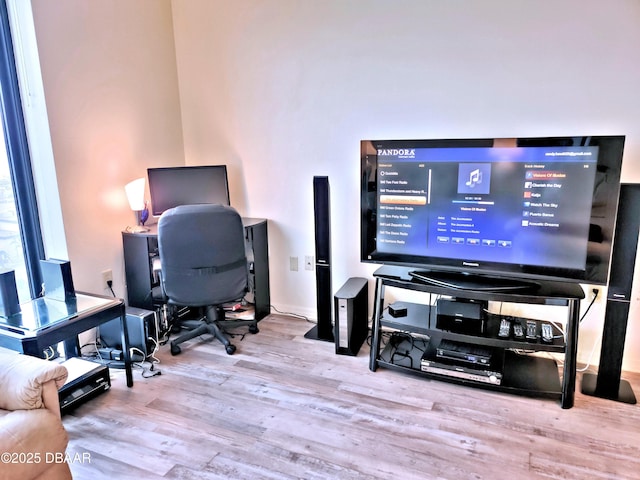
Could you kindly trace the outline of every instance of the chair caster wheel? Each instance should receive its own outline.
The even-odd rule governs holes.
[[[180,354],[181,352],[181,348],[177,345],[171,344],[170,348],[171,354],[172,355],[174,356]]]
[[[249,332],[253,334],[255,334],[259,333],[259,329],[257,325],[250,325],[249,328]]]
[[[236,347],[233,345],[230,345],[226,346],[226,352],[228,355],[232,355],[236,350]]]

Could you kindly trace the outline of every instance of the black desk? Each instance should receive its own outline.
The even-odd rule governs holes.
[[[122,299],[76,292],[76,298],[67,302],[41,297],[21,304],[21,312],[10,317],[0,317],[0,346],[33,356],[42,357],[44,349],[63,341],[66,358],[80,356],[80,347],[78,341],[78,334],[118,317],[121,319],[122,338],[127,387],[133,386],[133,381],[126,317],[125,305]]]
[[[149,225],[149,231],[140,233],[124,231],[122,234],[127,292],[127,302],[129,306],[155,311],[151,293],[153,288],[159,285],[158,280],[153,272],[153,260],[159,256],[157,232],[157,224]],[[245,249],[248,263],[249,277],[249,291],[246,299],[255,306],[255,319],[260,320],[270,314],[270,303],[267,220],[262,218],[252,218],[242,217],[245,235]]]

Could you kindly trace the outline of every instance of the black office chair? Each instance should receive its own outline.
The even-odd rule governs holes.
[[[166,211],[160,218],[158,224],[158,242],[161,266],[160,273],[162,292],[168,304],[183,307],[195,307],[205,314],[199,320],[183,320],[180,326],[189,330],[171,342],[171,354],[176,355],[181,352],[179,344],[206,333],[213,335],[224,345],[228,354],[232,354],[237,350],[223,330],[224,326],[237,326],[248,325],[251,333],[258,333],[257,320],[224,320],[223,304],[241,301],[248,290],[248,270],[245,252],[244,231],[240,215],[231,207],[220,205],[205,204],[179,206]]]

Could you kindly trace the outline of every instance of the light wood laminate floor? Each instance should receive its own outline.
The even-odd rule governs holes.
[[[430,380],[380,368],[375,374],[368,369],[368,348],[365,344],[357,357],[334,355],[334,344],[303,338],[312,325],[297,318],[273,315],[260,322],[260,334],[234,339],[239,350],[230,357],[219,343],[194,340],[185,346],[181,355],[172,358],[165,344],[158,354],[160,375],[144,379],[139,369],[134,371],[135,386],[127,389],[122,371],[112,371],[112,388],[64,417],[64,424],[70,436],[69,457],[76,460],[71,466],[75,480],[92,479],[403,479],[640,479],[640,407],[582,395],[578,385],[574,409],[562,410],[558,401],[515,396]],[[640,375],[627,376],[638,396]]]

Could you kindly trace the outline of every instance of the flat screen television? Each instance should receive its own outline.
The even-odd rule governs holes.
[[[421,280],[461,288],[486,285],[487,289],[535,286],[538,279],[603,285],[607,284],[612,242],[619,192],[624,136],[585,136],[532,138],[389,140],[361,140],[361,261],[412,267],[411,274]]]
[[[210,165],[206,166],[188,166],[147,168],[152,212],[153,216],[159,216],[168,209],[181,205],[204,204],[217,204],[230,205],[227,172],[226,165]]]

